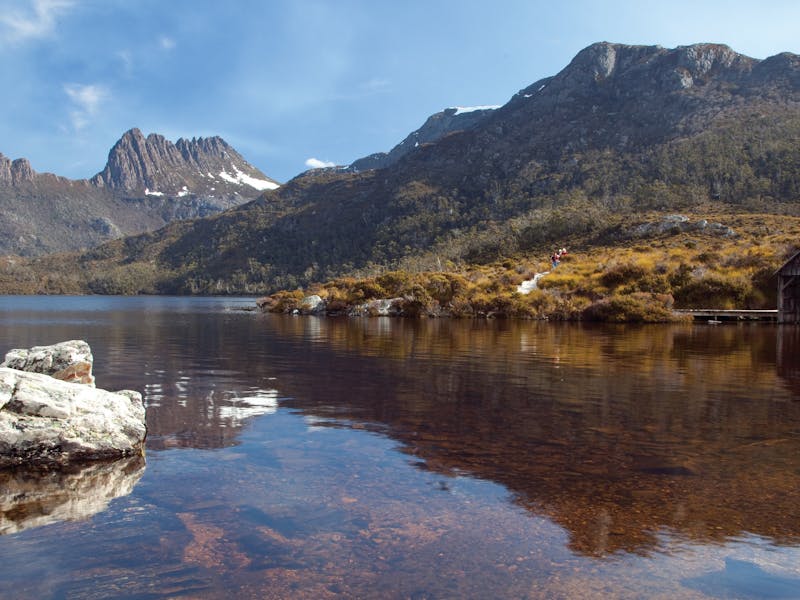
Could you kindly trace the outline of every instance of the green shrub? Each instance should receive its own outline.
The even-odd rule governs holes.
[[[731,309],[745,307],[746,298],[752,293],[752,285],[742,277],[726,277],[720,274],[712,273],[699,278],[694,278],[686,284],[674,290],[673,294],[677,305],[681,307]]]
[[[384,298],[388,297],[387,291],[374,279],[366,279],[357,281],[353,284],[349,291],[348,300],[353,303],[362,303],[371,300]]]
[[[461,294],[468,287],[468,283],[466,279],[459,275],[451,273],[432,273],[427,278],[424,284],[425,291],[429,297],[438,302],[440,306],[445,307],[449,305],[457,295]]]
[[[387,292],[389,297],[395,297],[402,296],[409,288],[412,284],[412,278],[411,274],[403,271],[392,271],[379,275],[376,279],[376,283]]]
[[[667,295],[647,293],[636,293],[621,295],[613,295],[593,303],[584,310],[582,314],[584,320],[610,322],[639,322],[643,323],[664,322],[675,320],[671,309],[672,303],[672,297]]]
[[[622,263],[613,266],[604,272],[600,277],[600,282],[606,287],[611,289],[625,284],[629,284],[645,277],[650,272],[643,266],[636,263]]]
[[[279,313],[286,312],[291,312],[292,310],[299,309],[301,301],[306,296],[302,290],[296,290],[292,291],[280,291],[258,301],[258,305],[261,307],[262,311]]]

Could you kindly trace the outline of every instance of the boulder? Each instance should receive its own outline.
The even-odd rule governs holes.
[[[146,432],[144,407],[141,394],[128,390],[114,393],[86,385],[62,381],[41,373],[27,372],[0,366],[0,468],[18,465],[62,465],[76,461],[116,458],[142,454]]]
[[[363,315],[372,316],[397,316],[401,314],[401,309],[403,298],[393,298],[389,299],[374,299],[355,307],[350,314],[353,316],[359,316]]]
[[[318,295],[311,295],[303,298],[300,304],[300,312],[304,314],[317,314],[325,312],[326,308],[326,302]]]
[[[12,349],[6,355],[4,361],[0,366],[19,370],[46,374],[57,379],[94,386],[95,380],[92,374],[93,357],[89,344],[81,340],[71,340],[48,346],[38,346],[28,349]]]

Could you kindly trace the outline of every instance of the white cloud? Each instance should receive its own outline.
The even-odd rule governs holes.
[[[306,167],[313,169],[322,168],[332,167],[336,166],[336,163],[327,161],[323,161],[312,157],[313,158],[308,158],[305,162]]]
[[[171,50],[176,47],[176,43],[174,39],[166,36],[161,36],[159,39],[159,43],[160,47],[164,50]]]
[[[387,91],[391,86],[391,81],[388,79],[375,77],[359,84],[359,88],[362,92],[369,93],[378,93]]]
[[[96,115],[101,104],[110,98],[111,94],[108,88],[101,84],[90,84],[86,85],[76,84],[65,84],[63,89],[72,102],[74,106],[72,111],[70,111],[70,116],[73,128],[77,131],[84,129],[89,123],[91,118]]]
[[[74,6],[74,0],[31,0],[24,3],[25,8],[16,10],[4,9],[0,14],[0,40],[15,42],[30,39],[46,37],[54,31],[58,15],[66,11]]]

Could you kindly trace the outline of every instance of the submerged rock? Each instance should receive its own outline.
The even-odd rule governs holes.
[[[46,374],[61,380],[95,386],[95,380],[92,374],[93,357],[89,344],[81,340],[71,340],[48,346],[38,346],[28,349],[12,349],[6,355],[4,361],[0,366],[19,370]]]
[[[86,342],[74,340],[52,346],[10,351],[0,369],[0,468],[18,465],[62,465],[75,461],[105,459],[142,454],[146,432],[144,404],[140,393],[128,390],[112,392],[96,388],[91,374],[92,354]]]

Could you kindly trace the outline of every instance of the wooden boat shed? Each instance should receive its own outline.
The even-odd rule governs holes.
[[[791,323],[800,324],[800,251],[797,251],[778,271],[778,323]]]

